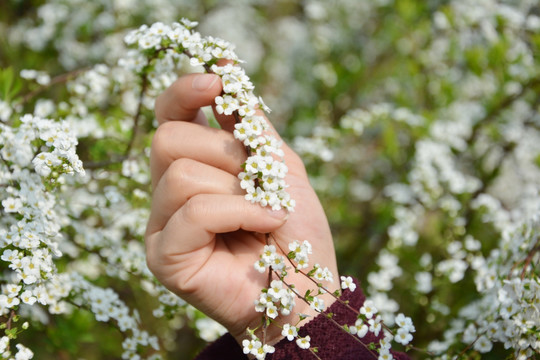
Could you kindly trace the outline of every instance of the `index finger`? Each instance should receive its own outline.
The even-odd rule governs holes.
[[[206,106],[213,105],[215,97],[221,93],[222,89],[222,83],[220,77],[214,74],[189,74],[178,79],[156,99],[155,110],[155,115],[157,120],[160,125],[167,121],[185,121],[197,123],[203,125],[209,125],[206,119],[200,108]]]

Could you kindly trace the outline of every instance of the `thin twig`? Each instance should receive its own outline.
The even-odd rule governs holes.
[[[359,311],[350,306],[348,302],[344,301],[326,288],[322,284],[317,282],[301,270],[297,268],[290,258],[286,256],[289,261],[295,270],[295,272],[299,272],[310,280],[317,285],[317,287],[322,289],[336,299],[339,303],[343,305],[348,309],[355,313],[357,317],[360,315]],[[408,345],[409,348],[417,351],[425,353],[431,356],[434,354],[424,349],[422,349],[412,345]],[[394,331],[383,322],[381,320],[381,326],[393,335],[395,335],[395,331]],[[274,241],[283,254],[287,255],[286,254],[274,237],[270,234],[274,240]]]
[[[6,325],[6,329],[11,330],[12,323],[14,318],[15,318],[16,314],[14,310],[11,310],[10,315],[7,321]]]
[[[274,235],[271,235],[274,240],[274,241],[278,247],[288,260],[295,270],[295,272],[297,272],[303,275],[309,279],[311,281],[319,288],[323,289],[326,293],[330,294],[337,301],[338,301],[352,311],[357,315],[359,315],[359,311],[353,308],[346,302],[342,300],[332,292],[331,292],[325,287],[320,283],[319,283],[307,274],[301,270],[297,268],[295,264],[293,262],[287,255],[287,254],[273,236]]]
[[[341,325],[331,317],[327,317],[330,321],[347,334],[351,336],[354,340],[363,345],[368,352],[373,355],[372,350],[364,343],[358,338],[355,336],[345,331]],[[286,281],[282,280],[282,281],[296,296],[310,306],[310,302],[303,296],[298,293],[293,286],[287,283]],[[313,309],[320,314],[323,312],[316,309]],[[278,277],[278,273],[274,271]],[[377,359],[377,356],[375,356],[375,359]]]
[[[458,359],[466,353],[476,342],[480,337],[480,335],[478,335],[475,340],[471,343],[461,352],[457,355],[457,359]]]
[[[83,168],[87,170],[99,169],[102,168],[121,163],[129,157],[125,156],[121,156],[119,157],[110,159],[102,161],[94,162],[87,162],[83,163]]]
[[[148,79],[146,74],[142,76],[142,80],[141,89],[139,95],[138,104],[136,112],[133,118],[133,127],[131,136],[125,151],[124,152],[124,157],[128,157],[135,142],[139,126],[140,118],[142,113],[143,101],[145,93],[147,89],[148,83]]]
[[[267,330],[268,324],[267,326],[268,320],[267,316],[265,311],[264,315],[263,330],[263,344],[266,344]],[[269,288],[272,280],[272,272],[270,268],[268,269],[267,288]],[[266,245],[269,245],[269,234],[265,234],[265,239]]]
[[[310,347],[309,350],[317,359],[322,360],[316,353],[315,350]]]

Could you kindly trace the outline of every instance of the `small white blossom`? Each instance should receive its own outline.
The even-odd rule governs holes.
[[[310,347],[310,341],[311,339],[309,335],[308,335],[304,337],[300,337],[296,340],[296,344],[302,349],[309,349]]]
[[[407,328],[399,328],[395,336],[394,340],[397,342],[403,344],[401,345],[405,345],[409,344],[413,337],[410,333]]]
[[[373,301],[369,300],[366,300],[363,305],[360,309],[360,314],[364,315],[367,319],[371,319],[378,311],[376,307],[374,305]]]
[[[291,341],[298,336],[297,329],[296,327],[291,325],[287,323],[287,324],[284,325],[282,329],[281,335],[285,337],[290,341]]]
[[[356,284],[354,282],[353,278],[350,276],[344,277],[346,276],[340,276],[341,280],[341,287],[343,290],[348,289],[352,292],[354,292],[356,288]]]
[[[360,319],[357,319],[354,326],[349,326],[349,330],[351,334],[355,335],[361,338],[365,337],[369,330],[368,326]]]

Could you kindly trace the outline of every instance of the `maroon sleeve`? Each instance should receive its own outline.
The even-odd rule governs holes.
[[[300,328],[299,335],[303,337],[309,335],[311,339],[310,345],[319,349],[317,355],[324,360],[378,360],[378,352],[368,349],[366,343],[377,342],[379,338],[370,332],[358,343],[359,339],[347,334],[327,317],[328,312],[333,314],[333,319],[341,325],[347,324],[352,325],[356,320],[356,313],[337,301],[331,307]],[[241,347],[230,334],[226,334],[203,350],[195,360],[236,359],[240,360],[248,358],[244,355]],[[275,353],[267,355],[266,360],[294,360],[317,359],[309,350],[300,349],[294,341],[289,341],[285,338],[275,345]],[[358,285],[356,291],[352,292],[345,290],[340,299],[344,301],[349,301],[349,305],[354,309],[359,309],[365,301],[365,296]],[[393,352],[394,359],[401,360],[409,360],[408,356],[403,353]]]
[[[246,360],[249,359],[245,356],[241,347],[236,341],[233,336],[227,333],[205,348],[194,360]]]

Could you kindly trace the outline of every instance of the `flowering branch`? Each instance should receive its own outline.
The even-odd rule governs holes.
[[[333,319],[332,314],[328,314],[327,318],[337,327],[342,330],[346,333],[350,335],[353,339],[359,343],[374,356],[375,360],[378,356],[373,355],[372,351],[369,347],[358,338],[350,333],[344,330],[343,326],[341,325]],[[288,283],[284,280],[282,280],[285,285],[300,299],[308,305],[312,305],[312,301],[310,301],[304,296],[298,293],[293,285]],[[321,315],[324,311],[317,309],[313,309]],[[274,270],[273,272],[279,277],[281,276]],[[356,311],[349,307],[349,308],[357,313]]]
[[[248,158],[242,166],[243,170],[238,176],[241,180],[241,186],[246,192],[245,199],[278,210],[282,208],[293,211],[295,203],[286,190],[287,186],[284,179],[288,170],[283,160],[284,154],[279,141],[266,133],[269,127],[264,117],[257,115],[257,110],[270,111],[260,97],[256,97],[253,92],[254,87],[242,68],[237,65],[239,61],[230,44],[220,39],[203,38],[191,28],[196,24],[183,19],[181,23],[174,23],[170,28],[161,23],[156,23],[149,27],[145,25],[127,35],[125,40],[128,45],[137,45],[141,53],[147,56],[147,69],[156,58],[158,53],[168,51],[188,56],[191,66],[201,66],[208,72],[220,76],[223,84],[223,93],[215,99],[215,109],[218,114],[231,115],[235,118],[234,137],[243,143],[248,154]],[[232,62],[224,66],[216,65],[221,60]]]

